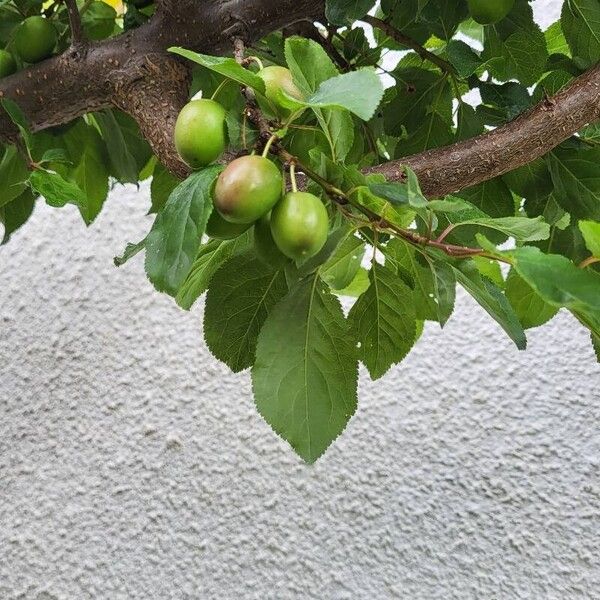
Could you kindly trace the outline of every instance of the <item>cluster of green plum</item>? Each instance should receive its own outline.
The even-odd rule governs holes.
[[[477,22],[484,25],[494,24],[503,19],[508,15],[514,6],[515,0],[468,0],[468,5],[471,16]]]
[[[217,180],[213,195],[214,210],[207,225],[207,234],[214,239],[233,239],[254,226],[255,245],[260,256],[271,262],[279,255],[298,260],[309,258],[319,252],[325,243],[328,233],[328,213],[321,200],[313,194],[297,191],[285,193],[285,182],[279,167],[265,156],[249,155],[235,159],[226,167]],[[226,111],[219,103],[211,99],[197,99],[189,102],[180,112],[175,126],[175,145],[182,159],[193,169],[203,168],[221,157],[227,145]],[[297,97],[301,94],[294,85],[289,70],[283,67],[272,66],[261,69],[259,74],[265,82],[265,99],[282,113],[287,109],[281,103],[282,90]]]
[[[37,63],[51,56],[57,42],[57,32],[52,22],[41,16],[31,16],[24,20],[15,30],[12,42],[13,50],[24,63]],[[18,67],[14,56],[9,50],[0,50],[0,78],[13,74]]]

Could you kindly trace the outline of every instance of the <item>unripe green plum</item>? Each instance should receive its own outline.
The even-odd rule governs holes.
[[[226,221],[215,209],[207,221],[206,234],[213,239],[228,240],[235,239],[241,235],[251,227],[251,224],[237,224]]]
[[[295,99],[302,100],[303,96],[301,92],[293,81],[292,75],[289,69],[281,66],[268,66],[259,71],[258,75],[262,78],[265,83],[265,96],[280,115],[286,117],[292,113],[288,102],[283,94],[283,92]]]
[[[480,24],[487,25],[495,23],[506,17],[513,8],[515,0],[468,0],[469,11],[473,19]]]
[[[258,156],[244,156],[232,161],[220,175],[215,186],[214,205],[222,216],[227,220],[233,223],[252,223],[269,212],[282,196],[283,179],[281,173],[275,164],[266,158]]]
[[[13,56],[10,52],[0,49],[0,78],[2,78],[12,74],[16,71],[17,66]]]
[[[273,266],[278,267],[288,262],[288,258],[279,250],[272,236],[270,214],[267,214],[260,218],[254,225],[254,246],[257,254],[260,259],[267,264]]]
[[[295,260],[304,259],[314,256],[323,248],[328,236],[328,216],[327,211],[320,199],[312,194],[304,192],[290,192],[276,205],[271,214],[271,231],[276,244],[283,254]]]
[[[14,48],[24,62],[31,63],[37,63],[51,56],[57,41],[57,32],[53,24],[47,19],[40,16],[33,16],[24,20],[17,28],[14,35]]]
[[[194,169],[202,168],[218,159],[224,152],[226,145],[226,111],[221,105],[211,99],[197,99],[188,103],[181,111],[176,122],[174,138],[177,151],[185,163]]]

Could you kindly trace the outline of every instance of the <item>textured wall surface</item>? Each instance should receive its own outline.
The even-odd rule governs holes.
[[[500,598],[563,599],[600,597],[600,368],[594,362],[588,336],[564,313],[547,326],[531,332],[529,352],[519,354],[495,324],[465,296],[444,332],[432,326],[406,361],[375,385],[362,378],[359,409],[344,435],[314,467],[305,467],[258,416],[252,404],[248,374],[234,376],[210,357],[202,342],[200,305],[190,314],[178,311],[167,297],[157,295],[145,280],[139,258],[117,271],[111,258],[147,230],[148,189],[117,188],[96,224],[86,231],[74,209],[53,210],[40,204],[32,220],[0,254],[0,600],[63,600],[274,599]]]

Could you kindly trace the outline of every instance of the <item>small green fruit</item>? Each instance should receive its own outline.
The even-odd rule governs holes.
[[[13,55],[9,52],[5,50],[0,50],[0,78],[8,76],[14,73],[17,67]]]
[[[293,81],[292,75],[289,69],[279,66],[270,66],[262,69],[258,74],[265,83],[265,96],[281,116],[289,116],[291,113],[289,102],[285,97],[284,92],[291,97],[299,100],[303,100],[303,95]]]
[[[473,19],[480,24],[487,25],[495,23],[501,20],[507,16],[513,8],[515,0],[468,0],[469,11]]]
[[[280,198],[282,193],[283,181],[282,175],[276,165],[266,158],[258,156],[244,156],[231,162],[221,174],[216,182],[214,197],[214,205],[223,217],[227,220],[234,223],[252,223],[270,211]]]
[[[320,199],[312,194],[304,192],[289,192],[274,208],[271,215],[271,231],[276,244],[283,253],[290,258],[297,260],[312,257],[320,251],[326,242],[328,234],[328,216],[327,211]]]
[[[254,225],[254,247],[259,258],[265,263],[272,266],[278,267],[288,262],[288,258],[281,252],[275,243],[272,235],[270,213],[260,218]]]
[[[251,224],[237,224],[227,221],[214,209],[207,223],[206,234],[213,239],[228,240],[234,239],[238,237],[250,228]]]
[[[200,99],[189,102],[181,111],[176,122],[174,135],[176,148],[183,161],[194,169],[202,168],[215,161],[223,154],[226,146],[226,126],[225,121],[226,113],[224,108],[215,101],[208,99]]]
[[[40,16],[33,16],[24,20],[15,31],[14,38],[14,46],[16,51],[24,62],[31,63],[37,63],[51,56],[57,41],[57,33],[53,24],[47,19]]]

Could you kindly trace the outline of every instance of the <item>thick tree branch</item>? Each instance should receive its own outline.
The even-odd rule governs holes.
[[[0,97],[8,97],[17,102],[27,117],[33,132],[66,123],[88,112],[116,105],[136,117],[143,131],[154,134],[149,138],[159,158],[175,172],[182,175],[184,169],[178,159],[172,140],[168,146],[164,141],[172,137],[172,118],[161,125],[162,133],[151,131],[160,124],[152,116],[152,105],[140,111],[138,99],[122,90],[137,88],[139,79],[154,72],[152,65],[163,60],[176,60],[167,51],[170,46],[182,46],[202,52],[216,54],[230,51],[233,37],[240,37],[251,43],[274,31],[323,11],[323,0],[172,0],[163,0],[159,3],[156,15],[144,26],[115,38],[89,45],[84,54],[72,48],[62,54],[0,80]],[[162,100],[171,106],[160,106],[169,116],[179,111],[185,99],[182,94],[168,94]],[[16,130],[6,114],[0,114],[0,140],[15,140]]]
[[[160,160],[174,173],[183,176],[188,172],[177,156],[171,137],[176,116],[186,99],[188,70],[186,63],[168,53],[170,46],[182,46],[206,53],[216,54],[230,52],[233,38],[239,38],[250,44],[271,32],[322,13],[324,0],[160,0],[156,15],[146,25],[113,39],[87,45],[84,53],[71,48],[62,55],[45,61],[0,81],[0,97],[10,97],[18,103],[35,131],[66,123],[87,112],[117,106],[135,117]],[[507,125],[467,141],[374,167],[370,171],[382,173],[390,180],[399,180],[402,175],[401,165],[408,164],[416,171],[426,194],[432,197],[445,195],[501,175],[547,153],[586,124],[600,119],[600,65],[578,78],[567,88]],[[6,115],[0,113],[0,139],[14,140],[17,132]]]
[[[494,130],[463,142],[432,150],[373,168],[369,171],[383,173],[389,180],[397,180],[402,176],[401,165],[408,165],[418,174],[425,195],[432,197],[443,196],[472,186],[504,174],[543,156],[587,124],[600,119],[600,64],[574,80],[571,85],[511,122]]]

